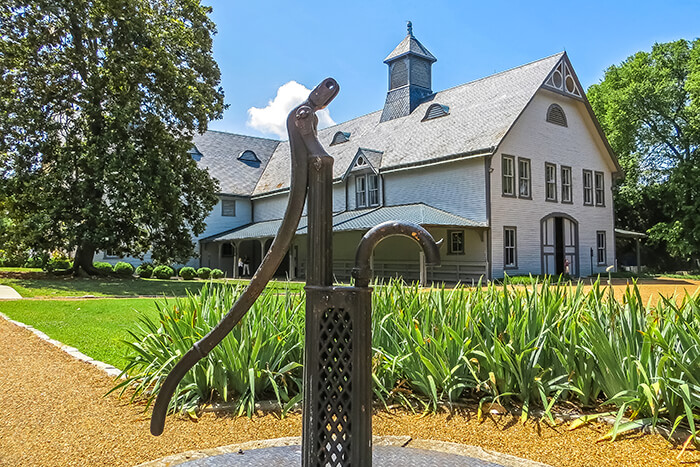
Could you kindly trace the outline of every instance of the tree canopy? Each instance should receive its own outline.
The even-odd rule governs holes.
[[[0,205],[11,222],[13,239],[18,243],[39,250],[57,249],[76,250],[75,267],[91,272],[94,250],[110,250],[122,255],[140,255],[151,249],[154,259],[163,261],[184,260],[194,253],[191,235],[203,232],[205,217],[216,202],[217,183],[188,154],[194,132],[205,132],[209,121],[221,117],[224,108],[219,69],[212,55],[212,37],[216,27],[208,16],[211,9],[194,0],[5,0],[0,8]]]
[[[618,227],[648,231],[652,241],[666,249],[675,258],[686,259],[700,259],[700,123],[700,38],[691,42],[684,40],[654,45],[651,52],[639,52],[622,62],[607,69],[602,82],[591,86],[587,94],[593,108],[625,172],[625,177],[618,187],[615,197]]]

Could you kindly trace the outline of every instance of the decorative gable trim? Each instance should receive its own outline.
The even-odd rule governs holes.
[[[566,95],[575,97],[583,100],[583,94],[581,90],[580,84],[570,65],[564,56],[561,61],[556,66],[544,82],[544,86],[557,91]]]
[[[337,132],[336,132],[331,141],[330,146],[343,143],[349,141],[351,134],[350,132],[345,132],[339,131]]]
[[[449,115],[449,107],[445,105],[437,104],[439,103],[434,103],[429,106],[422,120],[423,121],[429,120]]]
[[[364,148],[358,148],[358,150],[341,180],[345,180],[352,172],[371,172],[375,174],[379,174],[379,168],[381,165],[381,160],[383,155],[382,151],[373,150]]]

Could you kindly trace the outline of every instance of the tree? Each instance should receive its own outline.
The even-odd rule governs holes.
[[[74,272],[96,273],[91,261],[97,249],[139,256],[150,249],[157,261],[183,260],[193,255],[192,235],[204,231],[204,219],[216,201],[217,183],[187,155],[194,132],[205,132],[209,120],[221,117],[224,108],[219,69],[212,56],[213,23],[207,16],[211,9],[194,0],[5,0],[0,8],[0,200],[13,225],[12,236],[32,248],[76,250]]]
[[[647,230],[652,241],[663,246],[672,256],[682,259],[700,259],[700,123],[700,38],[691,42],[684,40],[654,45],[651,52],[638,52],[620,64],[607,69],[603,81],[590,87],[587,95],[614,151],[618,156],[626,175],[617,188],[615,198],[618,225],[624,228]]]

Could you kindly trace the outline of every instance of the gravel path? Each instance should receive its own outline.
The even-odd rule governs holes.
[[[148,430],[149,420],[142,407],[131,405],[113,396],[103,397],[113,383],[100,370],[74,359],[26,330],[0,319],[0,408],[0,465],[32,466],[97,465],[131,465],[193,449],[203,449],[251,440],[301,435],[301,418],[297,414],[281,420],[271,415],[257,416],[252,419],[206,414],[196,423],[183,418],[169,417],[164,435],[152,438]],[[659,436],[633,436],[611,443],[594,443],[607,427],[601,425],[569,432],[563,426],[553,430],[543,423],[528,422],[525,426],[506,416],[479,424],[469,413],[452,416],[441,414],[423,417],[402,412],[392,413],[383,412],[374,417],[374,433],[378,435],[407,435],[417,438],[429,438],[474,445],[559,466],[629,466],[700,465],[700,452],[692,450],[683,454],[682,464],[675,460],[680,449],[671,447]]]

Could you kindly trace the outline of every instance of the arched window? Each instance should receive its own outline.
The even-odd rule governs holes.
[[[548,109],[546,118],[547,122],[566,127],[568,126],[566,116],[562,108],[557,104],[551,104]]]
[[[429,106],[422,121],[424,121],[445,116],[449,114],[449,108],[448,106],[435,103]]]

